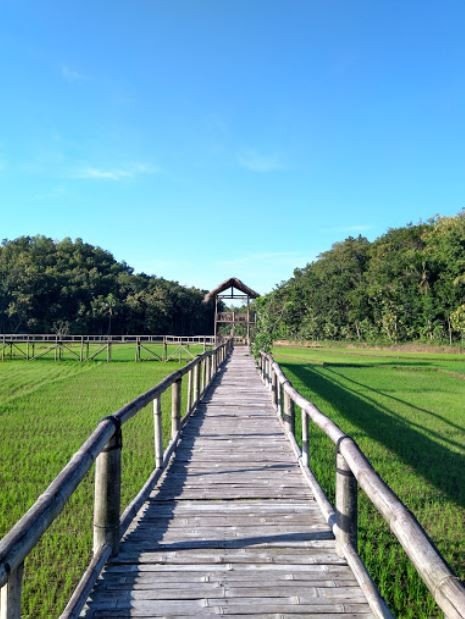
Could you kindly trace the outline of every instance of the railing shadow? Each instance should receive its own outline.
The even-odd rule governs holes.
[[[463,431],[462,427],[429,410],[418,407],[397,397],[386,394],[354,380],[344,377],[345,383],[352,382],[354,390],[343,383],[328,363],[323,368],[316,365],[300,365],[285,362],[281,365],[286,368],[301,382],[327,401],[337,410],[340,415],[360,430],[360,437],[365,434],[395,453],[402,462],[414,470],[450,499],[461,506],[465,507],[465,487],[463,483],[463,471],[465,467],[465,455],[456,452],[437,442],[439,439],[454,448],[464,449],[464,444],[440,433],[403,418],[400,414],[366,394],[360,395],[354,387],[362,387],[366,390],[388,397],[394,402],[401,403],[427,415],[432,415],[452,429]],[[387,480],[394,488],[396,480]]]

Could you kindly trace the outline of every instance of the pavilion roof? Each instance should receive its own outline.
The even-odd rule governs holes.
[[[260,296],[257,292],[252,289],[245,284],[239,279],[234,277],[231,277],[223,282],[214,289],[207,293],[204,298],[204,302],[207,303],[226,290],[232,288],[238,290],[246,295],[251,298],[256,298]]]

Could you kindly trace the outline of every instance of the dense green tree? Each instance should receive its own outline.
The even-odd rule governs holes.
[[[438,217],[428,222],[391,229],[371,243],[364,237],[350,237],[334,245],[303,269],[296,269],[290,279],[282,283],[261,302],[262,324],[273,324],[273,336],[290,338],[382,340],[393,342],[415,339],[442,340],[447,339],[451,341],[462,333],[462,313],[465,302],[465,212],[453,217]],[[270,320],[263,314],[270,311]]]
[[[204,292],[193,288],[186,288],[177,283],[158,277],[135,273],[127,264],[119,262],[109,252],[78,239],[74,240],[67,238],[57,242],[44,236],[35,236],[3,241],[0,247],[0,331],[5,332],[25,332],[118,333],[132,333],[181,334],[210,333],[212,329],[212,307],[202,303]]]

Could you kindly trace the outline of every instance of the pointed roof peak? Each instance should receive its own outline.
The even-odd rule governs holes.
[[[246,295],[251,298],[256,298],[260,296],[257,292],[252,289],[245,284],[239,279],[235,277],[231,277],[223,282],[214,289],[207,293],[204,298],[204,302],[207,303],[226,290],[230,288],[234,288],[238,290]]]

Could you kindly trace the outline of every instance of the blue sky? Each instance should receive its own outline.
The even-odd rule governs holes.
[[[465,5],[464,1],[307,0],[79,0],[0,0],[0,239],[41,233],[55,238],[78,237],[107,249],[136,269],[209,289],[227,277],[238,276],[263,293],[340,239],[361,233],[373,239],[389,228],[435,216],[457,214],[465,205]]]

